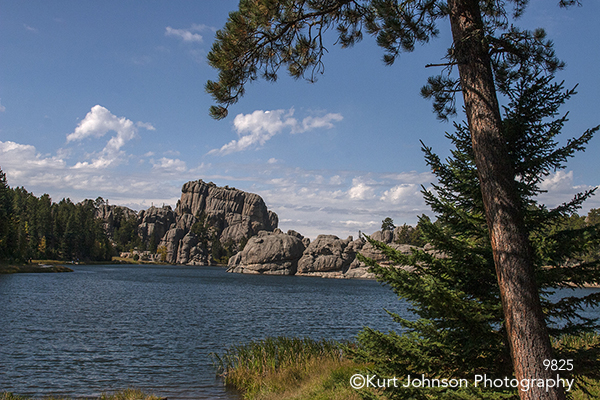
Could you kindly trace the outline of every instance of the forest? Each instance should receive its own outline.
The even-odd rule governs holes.
[[[48,193],[38,197],[22,187],[10,188],[5,174],[0,168],[0,262],[27,262],[31,260],[90,261],[109,261],[119,248],[137,239],[137,235],[116,235],[116,239],[110,240],[102,225],[102,221],[96,218],[97,203],[92,200],[85,200],[76,204],[67,198],[54,203]]]

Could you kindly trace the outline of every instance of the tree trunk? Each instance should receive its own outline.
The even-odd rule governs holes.
[[[543,360],[552,358],[552,350],[541,306],[531,258],[527,232],[524,225],[519,197],[516,188],[513,168],[508,157],[507,147],[501,132],[501,116],[496,94],[490,58],[485,40],[482,18],[478,0],[449,0],[450,19],[454,43],[454,53],[458,66],[464,101],[480,183],[491,242],[515,376],[519,380],[556,378],[556,372],[544,369]],[[564,389],[540,388],[535,386],[526,391],[518,390],[522,400],[554,400],[565,399]]]

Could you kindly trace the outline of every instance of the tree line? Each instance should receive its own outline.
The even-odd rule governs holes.
[[[0,168],[0,261],[15,262],[26,262],[32,259],[48,259],[66,261],[109,261],[116,250],[103,228],[101,221],[96,218],[96,207],[93,200],[85,200],[76,204],[66,197],[57,203],[53,203],[48,193],[38,197],[21,187],[11,188],[8,184],[5,173]]]

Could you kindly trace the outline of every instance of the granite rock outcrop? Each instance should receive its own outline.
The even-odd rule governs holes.
[[[103,200],[96,200],[96,209],[95,218],[100,219],[104,230],[107,233],[108,237],[112,239],[115,230],[122,222],[131,218],[137,218],[137,212],[129,208],[123,206],[109,205]]]
[[[261,231],[255,236],[249,239],[243,250],[230,258],[228,266],[228,272],[259,274],[286,275],[292,275],[296,274],[298,266],[298,261],[304,252],[305,248],[301,238],[292,231],[285,233],[278,229],[273,232]]]
[[[333,235],[320,235],[312,242],[292,230],[285,234],[278,230],[270,234],[260,232],[259,237],[250,239],[244,250],[230,259],[228,272],[261,274],[278,274],[321,277],[330,278],[346,278],[375,279],[374,275],[368,271],[368,267],[355,256],[360,253],[366,257],[373,259],[382,265],[389,265],[388,261],[382,253],[363,238],[354,240],[351,236],[346,239],[341,239]],[[413,246],[395,243],[395,236],[393,231],[379,231],[369,236],[374,239],[383,242],[405,254],[409,254]],[[304,251],[299,255],[295,252],[293,256],[289,250],[289,245],[284,244],[283,237],[295,236],[299,239],[304,241]],[[299,245],[294,251],[300,251]],[[410,268],[401,266],[398,268]]]
[[[169,228],[162,237],[160,245],[166,247],[166,262],[175,264],[206,265],[212,262],[211,254],[215,245],[226,246],[233,251],[237,251],[242,243],[262,231],[272,231],[277,228],[278,220],[277,214],[267,209],[266,205],[259,195],[227,187],[218,187],[214,184],[200,180],[188,182],[183,185],[181,197],[173,213],[175,217]]]

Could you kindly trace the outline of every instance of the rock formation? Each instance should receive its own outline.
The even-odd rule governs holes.
[[[350,245],[354,241],[351,236],[344,240],[339,239],[336,235],[319,235],[306,249],[298,263],[298,268],[297,275],[313,275],[324,276],[328,274],[336,275],[345,273],[354,259],[356,254],[356,244]]]
[[[221,187],[199,180],[183,184],[181,197],[174,211],[170,206],[152,207],[138,213],[125,207],[110,206],[100,198],[96,200],[97,218],[101,219],[110,237],[122,221],[137,217],[137,233],[147,249],[152,251],[141,253],[148,259],[162,259],[170,264],[210,265],[215,258],[235,253],[228,261],[228,272],[258,274],[314,276],[334,278],[374,278],[365,265],[355,256],[359,253],[384,265],[388,263],[384,255],[363,238],[354,240],[351,236],[343,240],[333,235],[320,235],[312,242],[297,232],[291,230],[286,233],[277,228],[278,218],[276,214],[268,210],[262,198],[258,195],[227,187]],[[387,230],[374,232],[370,237],[386,244],[406,254],[410,253],[411,246],[397,243],[401,228],[397,228],[393,231]]]
[[[236,251],[241,243],[256,235],[261,231],[272,231],[277,228],[278,218],[274,212],[268,210],[262,198],[258,195],[227,187],[218,187],[212,183],[207,183],[199,180],[187,183],[183,185],[181,198],[178,202],[173,214],[175,217],[169,228],[162,237],[160,245],[166,248],[166,262],[175,264],[206,265],[211,263],[211,253],[216,240],[223,246],[227,246]]]
[[[170,229],[172,224],[176,222],[176,216],[170,206],[164,206],[160,208],[152,206],[149,209],[140,211],[138,215],[138,234],[141,238],[143,242],[148,243],[153,242],[153,248],[165,236],[166,232]]]
[[[273,231],[278,226],[278,218],[276,214],[268,210],[262,198],[256,194],[244,192],[233,188],[225,187],[218,187],[212,183],[207,183],[199,180],[184,184],[181,198],[178,202],[175,212],[179,215],[190,214],[198,218],[204,216],[208,224],[217,230],[223,243],[230,240],[237,243],[243,239],[256,235],[260,230]]]
[[[348,278],[375,279],[374,275],[368,271],[368,267],[355,256],[359,253],[374,260],[383,265],[390,265],[383,254],[363,238],[355,240],[351,237],[343,240],[333,235],[319,235],[312,243],[293,230],[284,235],[278,228],[275,233],[261,232],[258,237],[251,238],[243,251],[230,258],[228,272],[261,274],[277,274],[307,276],[315,276],[329,278]],[[409,254],[413,246],[402,244],[394,243],[394,231],[378,231],[371,235],[373,239],[381,241],[405,254]],[[305,242],[301,253],[299,244],[293,246],[289,243],[292,237],[296,237],[299,243]],[[434,250],[425,248],[430,251]]]
[[[298,260],[302,257],[305,247],[302,240],[303,238],[294,231],[288,231],[287,235],[277,228],[274,232],[260,231],[258,235],[250,238],[242,251],[230,258],[228,266],[228,272],[259,274],[288,275],[292,275],[296,274],[298,266]]]
[[[121,223],[123,221],[133,217],[137,217],[137,212],[126,207],[113,205],[109,205],[102,199],[96,201],[96,211],[95,218],[100,219],[102,222],[103,227],[109,238],[112,238],[115,230]]]

